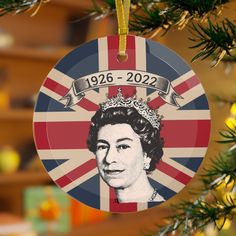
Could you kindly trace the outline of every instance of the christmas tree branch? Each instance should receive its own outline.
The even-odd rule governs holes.
[[[0,1],[0,16],[2,16],[8,13],[12,13],[16,14],[21,13],[30,9],[35,8],[35,10],[32,15],[36,14],[42,4],[47,2],[50,0],[4,0]]]
[[[173,205],[172,207],[175,211],[174,215],[168,218],[168,225],[161,227],[159,231],[156,235],[158,236],[162,236],[177,232],[181,235],[192,235],[193,231],[203,230],[205,226],[211,223],[214,223],[218,230],[221,230],[227,219],[232,220],[236,214],[236,145],[233,146],[233,147],[221,154],[213,160],[211,166],[205,169],[205,173],[201,179],[204,186],[203,190],[197,200],[193,201],[186,201]],[[226,131],[221,132],[221,134],[224,138],[224,142],[236,144],[236,140],[236,130],[228,128]]]
[[[220,131],[221,136],[224,137],[224,140],[218,141],[220,143],[234,143],[232,142],[236,143],[236,127],[233,128],[227,127],[227,130]]]
[[[204,59],[213,55],[214,55],[214,60],[216,61],[215,65],[227,54],[228,56],[232,56],[231,53],[234,48],[236,48],[236,25],[232,22],[227,19],[223,20],[220,24],[216,23],[215,26],[209,18],[208,21],[208,27],[204,27],[198,23],[197,25],[193,24],[191,29],[192,34],[195,38],[189,38],[194,42],[196,42],[196,44],[190,48],[197,48],[201,47],[200,52],[191,60],[194,61],[201,57]]]
[[[200,50],[192,60],[194,61],[201,57],[202,60],[214,55],[215,65],[223,59],[225,61],[235,61],[235,57],[231,52],[236,46],[235,37],[236,39],[236,25],[227,19],[219,23],[212,24],[211,20],[208,20],[208,26],[204,26],[205,19],[213,15],[217,18],[225,4],[231,1],[229,0],[202,0],[198,1],[194,0],[132,0],[131,9],[130,30],[135,32],[137,34],[148,34],[149,37],[153,37],[162,30],[166,32],[172,27],[177,25],[179,29],[183,29],[189,21],[196,21],[199,23],[192,24],[191,31],[193,37],[190,39],[197,44],[190,48],[197,48]],[[2,0],[0,3],[0,16],[10,13],[17,14],[30,9],[34,8],[35,10],[32,15],[35,15],[42,4],[50,0]],[[115,13],[115,0],[104,0],[102,7],[100,3],[103,1],[91,0],[93,4],[93,8],[90,12],[90,16],[94,16],[99,18]]]
[[[223,6],[231,1],[228,0],[209,0],[205,1],[187,0],[161,0],[157,1],[143,0],[138,1],[132,0],[132,7],[133,13],[131,14],[130,25],[130,30],[135,32],[137,34],[148,35],[149,37],[153,37],[162,30],[166,32],[172,27],[177,25],[179,29],[183,29],[189,21],[193,22],[193,20],[199,22],[192,24],[190,32],[191,32],[193,36],[190,40],[196,43],[196,44],[190,48],[200,48],[200,51],[193,57],[192,62],[200,58],[203,60],[213,55],[214,65],[216,65],[223,59],[232,61],[233,56],[231,53],[236,46],[235,37],[236,39],[236,25],[228,19],[226,19],[220,23],[213,23],[208,17],[213,16],[216,18],[221,14]],[[103,8],[103,12],[115,11],[115,0],[104,0],[106,7]],[[93,9],[99,13],[97,6]],[[205,23],[207,18],[208,24],[206,27]],[[227,54],[227,58],[223,57]]]

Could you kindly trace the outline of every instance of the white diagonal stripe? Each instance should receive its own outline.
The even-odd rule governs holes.
[[[174,87],[180,84],[190,78],[195,75],[194,71],[192,70],[191,70],[186,73],[182,75],[176,79],[172,81],[171,80],[171,85]],[[159,97],[158,92],[155,92],[149,95],[148,96],[151,100],[156,98]],[[182,99],[178,99],[178,101],[180,100]]]
[[[61,189],[66,192],[67,192],[78,186],[91,178],[97,174],[98,174],[98,172],[97,168],[94,168],[94,169],[88,172],[79,178],[75,180]]]
[[[159,170],[154,170],[150,176],[149,177],[153,179],[163,185],[176,192],[178,192],[184,188],[185,186],[184,184],[180,182],[175,179],[164,173]]]
[[[76,168],[82,165],[88,161],[91,160],[91,156],[90,158],[80,157],[76,157],[78,158],[71,159],[65,162],[56,168],[48,172],[52,179],[56,180],[62,177],[68,173],[72,171]]]
[[[171,82],[172,86],[174,87],[184,82],[195,75],[194,71],[192,70],[191,70],[186,73],[182,75],[176,79]]]
[[[50,79],[55,81],[55,82],[60,84],[69,89],[71,88],[72,84],[75,80],[72,78],[59,71],[54,68],[55,69],[52,69],[48,76]],[[95,101],[97,104],[103,102],[106,98],[106,96],[105,96],[108,92],[108,88],[104,88],[99,90],[99,93],[98,93],[95,91],[91,90],[87,91],[85,97],[90,100],[93,101]]]
[[[180,106],[181,107],[187,104],[193,100],[197,98],[203,94],[205,93],[200,83],[194,87],[190,89],[181,95],[184,98],[182,99],[178,99],[178,102]],[[166,116],[168,116],[168,114],[172,113],[174,117],[174,112],[179,108],[168,104],[165,104],[159,108],[159,113],[165,117]]]
[[[162,160],[163,162],[168,164],[175,168],[176,169],[188,175],[189,176],[193,177],[195,174],[195,172],[182,165],[175,161],[169,158],[163,157]]]
[[[74,80],[74,79],[63,73],[54,68],[53,68],[48,75],[48,79],[49,78],[54,81],[65,87],[69,89],[71,86]]]
[[[45,87],[42,87],[40,91],[41,92],[58,102],[64,105],[66,105],[67,101],[65,99],[61,100],[62,96],[49,89]],[[84,112],[88,112],[87,110],[77,105],[74,106],[69,108],[75,111],[77,111],[81,114],[86,113]],[[35,113],[37,113],[36,111]]]

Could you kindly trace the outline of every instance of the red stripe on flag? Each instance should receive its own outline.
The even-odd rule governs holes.
[[[50,149],[49,141],[47,137],[47,123],[45,122],[36,122],[38,123],[34,123],[33,128],[34,126],[34,136],[35,142],[37,149]]]
[[[47,88],[61,96],[65,96],[69,90],[69,89],[60,84],[55,81],[50,79],[51,78],[47,78],[43,86]],[[97,111],[99,108],[99,106],[91,101],[84,97],[77,105],[87,110],[88,111]]]
[[[154,110],[157,109],[163,105],[167,103],[162,99],[162,98],[158,96],[159,97],[157,97],[149,102],[148,101],[148,106],[152,109]]]
[[[108,96],[109,98],[117,96],[118,90],[120,87],[122,92],[122,93],[125,98],[129,97],[133,97],[136,93],[136,87],[134,86],[111,86],[113,87],[109,87],[108,94]]]
[[[210,130],[211,124],[210,120],[162,120],[163,126],[161,131],[161,135],[164,139],[164,147],[207,147],[208,145],[210,134]]]
[[[77,105],[87,110],[88,111],[97,111],[99,109],[99,105],[96,104],[87,99],[86,98],[85,96],[78,104],[77,102]]]
[[[74,181],[87,173],[95,168],[96,168],[96,160],[94,159],[92,159],[77,167],[71,171],[60,178],[56,180],[55,179],[55,183],[61,187],[64,187]]]
[[[53,80],[49,78],[47,78],[44,83],[43,86],[60,95],[63,96],[67,93],[69,89],[60,84]]]
[[[87,147],[86,142],[90,126],[90,122],[85,121],[77,122],[63,122],[34,122],[35,138],[38,149],[86,149]],[[210,131],[210,120],[163,120],[162,122],[163,126],[161,131],[161,135],[164,139],[164,147],[207,147],[209,139]]]
[[[108,42],[108,69],[111,70],[115,70],[124,69],[122,70],[129,69],[136,69],[136,64],[135,41],[135,37],[133,36],[127,36],[127,46],[126,53],[128,54],[128,58],[127,61],[123,62],[119,62],[117,59],[117,57],[119,49],[119,36],[111,36],[107,38]]]
[[[35,122],[34,125],[35,135],[35,139],[37,146],[38,149],[76,149],[80,148],[82,149],[87,148],[87,146],[86,142],[89,130],[90,124],[91,123],[86,121],[84,122],[46,122],[48,123],[40,122]]]
[[[193,76],[180,84],[176,86],[175,87],[175,91],[179,94],[181,94],[189,90],[189,89],[194,87],[200,83],[200,82],[196,75]]]
[[[169,176],[170,176],[180,182],[186,185],[192,178],[193,177],[189,176],[166,163],[162,161],[161,161],[157,164],[156,168],[160,171],[168,175]]]
[[[116,191],[112,188],[110,188],[110,211],[113,212],[137,212],[137,203],[118,203],[115,192]]]
[[[193,76],[185,81],[174,87],[174,90],[180,95],[194,87],[200,83],[200,82],[195,74],[194,76]],[[152,109],[156,109],[165,104],[167,103],[159,96],[149,102],[148,104]]]

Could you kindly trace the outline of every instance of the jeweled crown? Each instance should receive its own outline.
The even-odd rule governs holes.
[[[117,96],[109,99],[107,99],[107,101],[101,104],[100,105],[100,106],[103,112],[110,108],[115,108],[119,107],[132,108],[136,109],[139,114],[147,120],[148,120],[151,125],[155,128],[159,129],[160,128],[160,124],[161,116],[158,115],[156,110],[152,110],[148,105],[146,101],[144,101],[141,99],[137,100],[136,96],[127,98],[127,99],[123,97],[121,89],[119,87]]]

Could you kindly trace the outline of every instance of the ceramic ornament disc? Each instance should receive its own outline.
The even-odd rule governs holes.
[[[34,113],[34,138],[39,156],[50,176],[57,185],[72,197],[85,204],[94,208],[110,212],[136,212],[150,208],[166,201],[184,188],[195,174],[207,150],[210,133],[210,114],[207,99],[203,88],[199,80],[191,68],[177,55],[172,51],[158,43],[140,37],[132,36],[127,36],[127,61],[121,63],[117,59],[119,36],[109,36],[89,42],[75,49],[58,62],[48,75],[40,90]],[[132,127],[140,115],[145,116],[140,109],[132,124],[110,120],[110,124],[100,125],[95,136],[97,140],[89,143],[97,148],[94,152],[89,150],[87,143],[90,127],[98,127],[91,123],[91,118],[96,114],[102,104],[106,103],[107,99],[118,98],[118,92],[125,99],[143,99],[153,111],[157,109],[160,121],[152,123],[152,128],[160,122],[160,136],[164,142],[163,154],[159,162],[154,165],[154,170],[148,175],[144,169],[144,154],[149,153],[150,149],[144,149],[140,136]],[[149,126],[154,115],[146,114]]]

